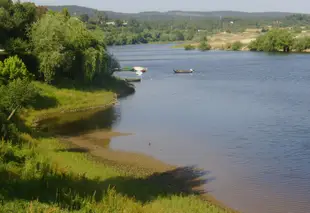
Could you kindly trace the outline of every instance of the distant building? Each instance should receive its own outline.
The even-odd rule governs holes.
[[[107,25],[115,25],[115,22],[111,21],[113,22],[106,22]]]
[[[115,26],[117,24],[113,21],[109,22],[106,22],[106,25],[111,25]],[[128,24],[128,22],[124,21],[122,24],[122,26],[127,26]]]

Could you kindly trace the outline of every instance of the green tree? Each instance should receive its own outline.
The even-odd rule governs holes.
[[[37,93],[35,88],[33,84],[28,80],[24,79],[24,80],[20,79],[16,79],[12,81],[11,81],[6,85],[4,85],[0,86],[0,109],[3,109],[9,112],[7,119],[9,121],[13,116],[16,112],[17,110],[30,104],[34,99]]]
[[[0,8],[9,9],[13,3],[13,1],[11,0],[0,0]]]
[[[18,42],[22,41],[28,42],[28,37],[27,35],[28,29],[32,23],[36,21],[38,17],[37,14],[37,10],[35,4],[31,3],[22,3],[18,2],[13,4],[11,1],[7,1],[4,7],[0,7],[0,45],[8,48],[14,43],[13,40],[19,38]],[[9,44],[6,43],[9,41]]]
[[[106,14],[104,12],[100,11],[96,11],[95,14],[95,19],[98,26],[103,25],[107,22],[108,18]]]
[[[61,78],[68,78],[81,81],[91,82],[96,75],[101,72],[109,72],[107,65],[109,56],[106,49],[102,34],[99,29],[94,32],[87,29],[84,23],[73,17],[68,18],[67,16],[62,13],[56,13],[46,15],[32,26],[30,35],[35,54],[38,58],[40,62],[40,72],[43,73],[45,81],[51,83]]]
[[[206,37],[203,37],[201,41],[200,42],[199,47],[198,45],[198,49],[202,51],[206,51],[211,49],[211,46],[209,45]]]
[[[10,81],[18,79],[29,79],[33,77],[31,73],[30,74],[22,60],[17,57],[18,56],[14,56],[6,59],[2,63],[0,60],[0,79],[1,79],[3,84],[7,84]]]
[[[293,45],[294,38],[292,34],[287,30],[281,29],[274,29],[269,31],[265,34],[261,36],[259,36],[256,40],[251,42],[249,46],[250,50],[257,51],[275,52],[280,51],[288,52],[292,49]]]
[[[70,17],[70,14],[67,8],[63,8],[61,12],[62,15],[67,19],[71,18]]]
[[[239,51],[243,46],[243,44],[239,41],[235,41],[237,42],[233,42],[231,46],[231,49],[234,51]]]
[[[194,46],[190,44],[187,45],[183,48],[186,50],[195,50],[195,46]]]
[[[175,40],[178,41],[184,41],[184,36],[180,31],[176,31],[175,33],[174,31],[175,36]]]
[[[310,37],[300,37],[302,38],[298,38],[294,40],[293,49],[298,52],[301,52],[305,50],[310,48]]]
[[[89,21],[89,17],[88,14],[81,14],[83,15],[79,15],[81,16],[79,17],[82,22],[88,22]]]
[[[115,26],[118,27],[124,26],[123,25],[123,21],[119,19],[117,19],[113,22],[115,22]]]
[[[131,17],[128,21],[128,27],[137,28],[141,25],[140,24],[136,19],[132,18]]]

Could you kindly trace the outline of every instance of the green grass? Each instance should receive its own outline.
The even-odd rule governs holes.
[[[93,213],[97,212],[124,213],[222,213],[231,211],[213,203],[202,199],[200,192],[192,189],[201,185],[205,180],[201,179],[206,174],[198,171],[194,168],[184,167],[165,172],[158,173],[140,168],[113,162],[103,158],[94,158],[87,151],[62,143],[58,139],[42,133],[32,135],[25,133],[21,133],[21,143],[15,145],[5,140],[0,143],[0,212],[50,212],[66,212]],[[41,89],[42,98],[40,107],[32,108],[22,114],[28,123],[37,117],[47,113],[53,113],[74,108],[86,107],[111,103],[114,99],[114,93],[103,91],[81,91],[70,89],[61,89],[36,82],[36,86]],[[183,172],[186,176],[177,176]],[[45,100],[48,104],[43,104]]]
[[[38,88],[40,96],[39,97],[36,104],[31,108],[23,111],[22,116],[26,121],[26,125],[30,125],[36,120],[43,116],[45,117],[57,113],[63,112],[74,111],[91,108],[110,106],[112,104],[116,102],[115,95],[112,91],[100,90],[96,90],[86,91],[75,89],[60,89],[54,86],[49,85],[38,82],[34,82],[35,86]]]
[[[120,212],[143,213],[173,213],[178,212],[183,213],[212,213],[231,212],[203,200],[192,192],[182,192],[181,188],[186,187],[181,179],[176,178],[172,176],[174,171],[170,171],[160,174],[138,172],[135,170],[120,168],[116,165],[112,166],[107,162],[100,162],[93,159],[87,153],[79,152],[73,152],[66,146],[54,138],[44,138],[34,139],[29,135],[24,134],[23,139],[29,142],[21,146],[15,146],[7,142],[2,141],[0,153],[0,178],[5,181],[0,183],[0,200],[4,201],[0,205],[0,212],[6,212],[10,211],[19,212],[62,212]],[[187,179],[186,184],[190,184]]]
[[[185,42],[183,43],[174,45],[174,46],[171,47],[173,48],[184,48],[188,45],[192,43]]]

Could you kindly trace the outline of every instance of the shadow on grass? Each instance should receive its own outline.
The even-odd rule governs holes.
[[[194,167],[180,167],[173,170],[161,173],[156,173],[146,178],[142,178],[120,177],[113,178],[106,180],[105,184],[113,187],[117,192],[129,197],[134,198],[139,201],[143,203],[149,202],[158,197],[168,197],[174,195],[203,195],[206,191],[202,189],[204,184],[206,184],[215,178],[206,178],[205,176],[209,174],[209,172],[199,170]]]
[[[33,103],[31,105],[35,110],[39,110],[51,108],[55,107],[59,104],[58,103],[57,99],[52,97],[42,96],[41,94],[37,94],[35,98],[34,99]]]
[[[78,136],[94,130],[111,129],[114,124],[120,120],[120,113],[119,109],[113,106],[106,109],[89,110],[89,111],[74,112],[63,114],[56,114],[53,116],[37,122],[38,129],[44,132],[49,133],[65,136]]]
[[[90,150],[86,148],[78,147],[74,148],[70,148],[62,149],[57,149],[54,151],[59,152],[63,152],[78,153],[89,153]]]
[[[44,203],[55,203],[62,208],[77,209],[81,209],[88,202],[100,202],[106,194],[108,189],[112,187],[117,193],[143,203],[149,202],[160,197],[168,197],[174,195],[199,195],[205,192],[200,187],[215,178],[205,178],[209,173],[204,171],[200,171],[193,167],[181,167],[176,169],[162,173],[156,173],[144,178],[124,177],[115,177],[101,181],[99,178],[91,180],[85,178],[85,175],[75,176],[66,173],[60,174],[46,172],[40,178],[25,180],[18,180],[10,181],[6,178],[6,181],[0,183],[0,193],[5,192],[3,203],[4,202],[20,199],[25,200],[37,200]],[[9,177],[11,175],[5,175],[5,177]]]

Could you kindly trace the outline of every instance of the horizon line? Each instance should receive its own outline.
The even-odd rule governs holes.
[[[212,10],[208,11],[208,10],[203,11],[195,10],[180,10],[176,9],[163,11],[149,10],[142,11],[136,12],[123,12],[112,10],[98,9],[91,7],[87,6],[70,4],[66,5],[48,5],[40,4],[40,6],[44,6],[47,7],[51,6],[60,7],[73,6],[82,7],[99,11],[103,11],[119,13],[128,14],[151,13],[150,12],[162,13],[173,12],[179,12],[204,13],[209,12],[207,13],[218,12],[232,12],[247,13],[251,14],[260,13],[280,13],[299,14],[304,14],[308,15],[310,13],[298,12],[279,11],[249,11],[231,10]]]

